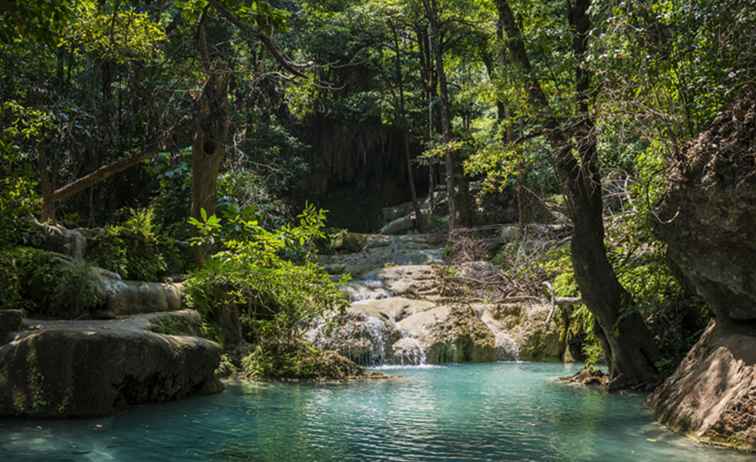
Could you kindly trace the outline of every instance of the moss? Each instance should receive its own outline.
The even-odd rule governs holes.
[[[198,330],[198,326],[196,322],[190,318],[179,316],[165,316],[150,321],[150,330],[156,333],[164,335],[173,335],[177,336],[190,335],[196,335]]]
[[[63,398],[56,411],[57,411],[58,415],[62,416],[66,416],[67,414],[73,399],[73,388],[70,386],[65,389]]]
[[[32,342],[27,359],[28,373],[28,385],[30,390],[32,410],[37,411],[44,409],[49,405],[45,398],[44,385],[44,377],[41,373],[37,351],[35,346]]]
[[[368,239],[368,235],[359,233],[350,232],[345,229],[334,229],[329,230],[325,238],[318,241],[317,245],[319,253],[325,255],[331,255],[339,253],[357,253],[363,251],[367,245]]]
[[[20,390],[16,389],[14,392],[14,407],[19,415],[20,414],[25,413],[26,409],[26,395]]]

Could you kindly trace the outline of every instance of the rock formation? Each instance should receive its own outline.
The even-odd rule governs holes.
[[[669,257],[679,269],[685,281],[697,289],[714,311],[716,318],[673,375],[658,388],[649,401],[660,421],[670,427],[710,443],[756,450],[756,125],[756,91],[751,90],[718,117],[711,127],[690,144],[684,156],[676,160],[672,168],[669,189],[659,207],[659,221],[655,226],[656,233],[669,245]]]
[[[324,322],[309,331],[309,338],[317,345],[325,349],[332,349],[363,365],[496,361],[501,360],[560,360],[563,348],[557,326],[546,322],[551,307],[536,301],[501,304],[478,301],[466,296],[450,297],[442,293],[443,240],[433,235],[416,235],[396,236],[370,235],[361,251],[324,257],[323,262],[334,272],[349,272],[356,278],[343,287],[353,302],[346,313],[331,322]],[[471,262],[453,267],[461,276],[476,277],[468,272],[497,271],[489,262]]]
[[[148,314],[107,321],[47,321],[25,320],[11,342],[0,346],[0,416],[69,417],[83,417],[109,415],[128,405],[168,401],[186,397],[192,394],[219,391],[222,387],[213,374],[220,360],[221,348],[213,342],[192,336],[200,319],[196,312],[186,310],[177,312]],[[155,334],[151,329],[165,330],[168,326],[176,335]]]

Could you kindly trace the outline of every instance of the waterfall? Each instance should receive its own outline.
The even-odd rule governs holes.
[[[369,360],[366,365],[370,366],[381,365],[385,362],[385,346],[388,336],[386,335],[388,330],[385,322],[377,317],[367,316],[364,323],[365,333],[370,341]]]
[[[512,337],[507,332],[498,332],[495,337],[496,359],[499,360],[512,360],[519,361],[519,347]]]
[[[398,361],[400,365],[425,365],[427,360],[425,351],[421,344],[417,339],[410,337],[403,337],[393,345],[393,354],[394,360]]]

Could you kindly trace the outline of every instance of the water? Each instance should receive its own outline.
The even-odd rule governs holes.
[[[599,461],[730,462],[753,461],[752,457],[730,451],[702,447],[658,427],[642,405],[642,396],[619,396],[552,383],[554,378],[577,370],[577,366],[553,364],[499,363],[495,364],[408,368],[383,368],[387,373],[401,376],[401,380],[328,386],[298,385],[248,385],[231,387],[222,394],[158,406],[137,407],[118,417],[94,420],[56,421],[0,420],[0,459],[4,462],[27,461],[276,461]]]

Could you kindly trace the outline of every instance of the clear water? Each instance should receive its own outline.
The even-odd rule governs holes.
[[[575,371],[577,367],[554,364],[501,363],[494,364],[386,370],[401,379],[393,381],[324,386],[304,385],[235,385],[222,394],[158,406],[142,406],[116,417],[95,420],[61,421],[0,420],[0,461],[277,461],[602,461],[727,462],[753,461],[753,457],[730,451],[702,447],[658,427],[642,404],[643,397],[635,395],[619,396],[552,383],[554,378]]]

